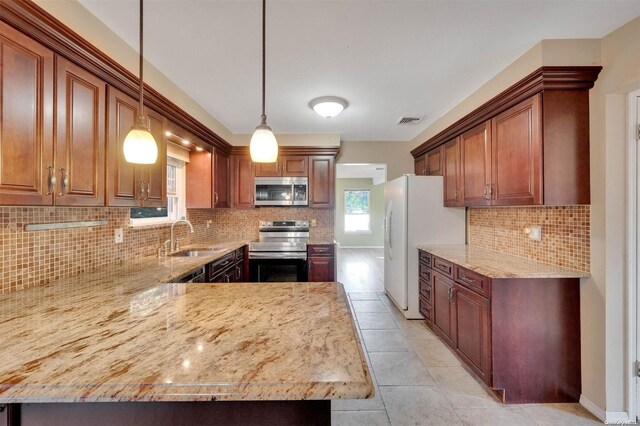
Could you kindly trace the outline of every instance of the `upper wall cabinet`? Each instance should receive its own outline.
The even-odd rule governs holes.
[[[495,206],[520,205],[570,205],[590,203],[589,150],[589,90],[596,80],[602,67],[542,67],[412,151],[417,164],[431,153],[437,153],[443,145],[456,136],[460,137],[461,174],[463,205],[468,206],[490,205]],[[453,205],[446,183],[451,173],[453,159],[448,156],[445,148],[443,164],[445,176],[445,205]]]
[[[214,181],[213,185],[214,191],[213,196],[214,208],[229,208],[231,204],[230,175],[230,160],[229,156],[217,150],[214,150],[213,161],[214,161],[213,165]]]
[[[230,207],[230,199],[229,156],[214,149],[213,154],[206,151],[192,151],[190,154],[190,160],[186,167],[186,208],[226,208]]]
[[[165,133],[166,119],[153,111],[146,109],[150,130],[158,146],[158,159],[155,165],[135,165],[127,162],[124,157],[123,148],[124,139],[138,117],[138,101],[109,86],[108,93],[107,178],[107,206],[146,207],[166,207],[166,148]]]
[[[104,177],[105,143],[104,128],[106,83],[61,57],[57,57],[57,68],[54,73],[54,56],[51,51],[8,26],[0,22],[0,96],[2,108],[0,115],[0,204],[13,205],[105,206],[105,184]],[[55,105],[53,95],[54,84],[57,92]]]
[[[430,151],[423,155],[415,158],[414,165],[414,171],[416,175],[422,175],[441,176],[443,175],[442,164],[442,149],[436,149]]]
[[[335,205],[335,156],[330,156],[319,155],[317,156],[309,156],[309,207],[320,208],[333,208]]]
[[[275,177],[286,176],[291,177],[308,175],[308,156],[296,155],[280,155],[275,163],[255,163],[255,177]]]
[[[449,207],[462,206],[463,202],[460,156],[460,138],[455,138],[448,142],[442,147],[444,187],[444,205]]]
[[[232,208],[251,208],[254,204],[254,164],[251,160],[250,155],[236,154],[231,155],[231,170]]]

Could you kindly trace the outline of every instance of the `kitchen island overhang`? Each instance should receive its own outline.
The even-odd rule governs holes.
[[[94,425],[100,418],[111,424],[130,420],[136,423],[153,422],[159,415],[170,423],[176,414],[176,421],[206,419],[241,424],[287,423],[287,418],[294,424],[325,424],[330,421],[330,400],[366,398],[373,395],[373,386],[343,287],[338,283],[162,284],[150,287],[120,284],[107,280],[103,285],[45,286],[3,296],[0,330],[8,343],[2,347],[0,402],[12,404],[13,416],[26,425],[44,419],[54,423],[56,414],[66,422],[91,418]]]

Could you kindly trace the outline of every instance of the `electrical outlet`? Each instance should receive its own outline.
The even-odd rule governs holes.
[[[310,221],[310,225],[311,227],[315,227],[317,226],[316,221],[316,219],[311,219]]]
[[[534,226],[529,228],[530,229],[529,238],[532,240],[541,241],[542,235],[540,226]]]
[[[210,228],[211,224],[212,224],[212,220],[207,220],[206,224],[206,228]]]
[[[116,228],[114,234],[115,243],[122,243],[123,241],[123,229],[121,228]]]

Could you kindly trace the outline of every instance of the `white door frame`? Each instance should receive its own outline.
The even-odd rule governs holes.
[[[628,328],[627,342],[628,356],[628,411],[630,420],[635,421],[639,414],[639,408],[638,398],[640,394],[640,384],[634,370],[634,361],[640,360],[640,352],[638,335],[640,331],[638,314],[640,306],[639,292],[640,284],[640,275],[638,257],[640,246],[640,234],[638,236],[640,212],[640,198],[639,200],[640,180],[639,167],[640,161],[637,137],[637,127],[640,114],[640,90],[628,94],[628,145],[627,156],[628,160],[627,169],[627,236],[627,311],[628,315],[627,320]]]

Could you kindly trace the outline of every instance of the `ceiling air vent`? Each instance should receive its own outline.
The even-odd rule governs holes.
[[[423,117],[417,117],[404,116],[400,117],[396,123],[396,124],[401,125],[410,125],[417,124],[423,120]]]

